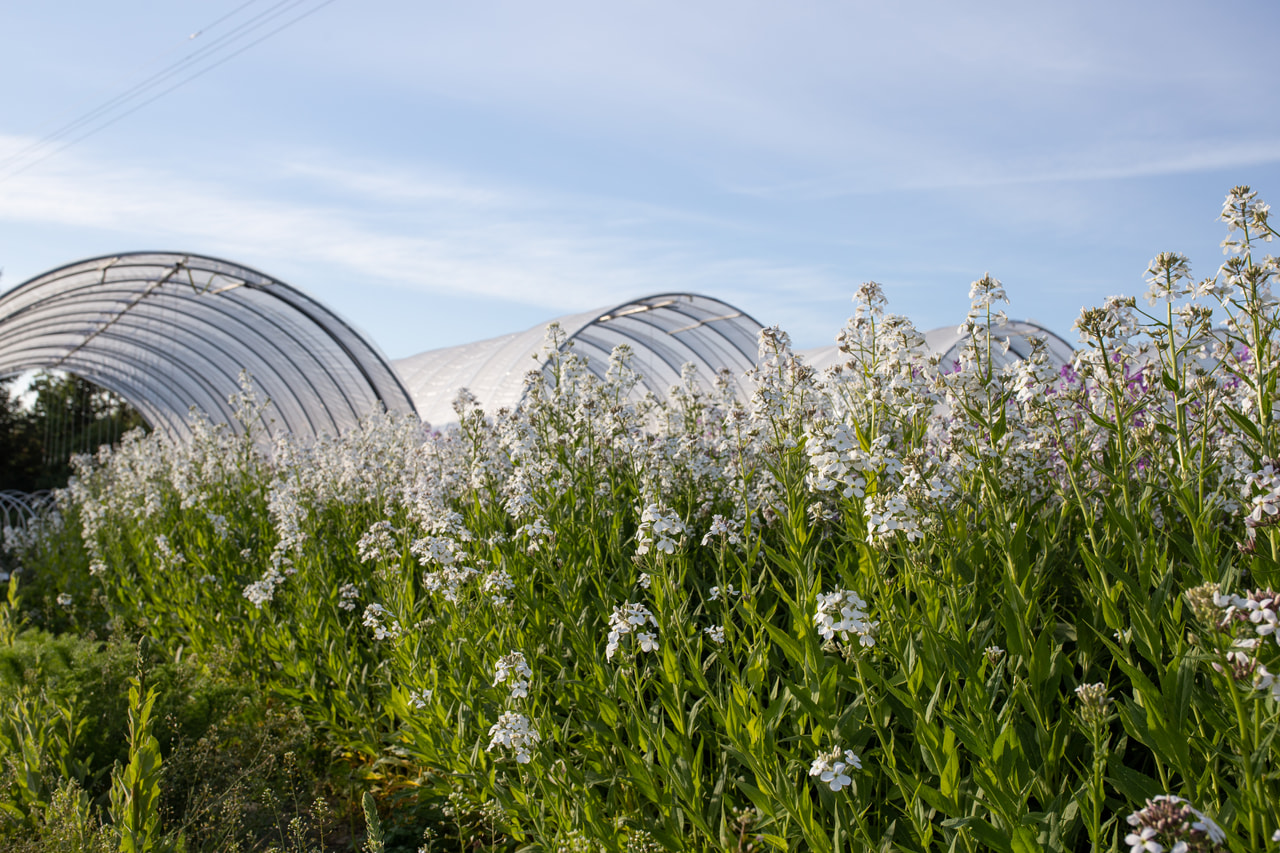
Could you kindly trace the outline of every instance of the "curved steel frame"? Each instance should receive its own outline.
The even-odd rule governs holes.
[[[682,366],[690,361],[698,367],[700,382],[709,389],[718,371],[729,368],[742,396],[750,392],[742,375],[755,364],[761,324],[747,314],[720,300],[688,293],[668,293],[646,297],[605,308],[562,317],[557,320],[566,336],[562,350],[572,345],[575,352],[586,357],[589,371],[603,379],[613,347],[626,342],[633,350],[633,365],[643,380],[636,392],[663,395],[680,380]],[[392,362],[403,378],[423,419],[438,426],[457,420],[451,405],[459,390],[467,387],[489,411],[519,403],[525,392],[525,377],[530,370],[546,370],[546,359],[541,359],[547,323],[524,331],[470,344],[429,351]]]
[[[230,396],[237,391],[240,371],[249,371],[256,390],[272,402],[270,431],[306,436],[341,432],[379,405],[391,411],[414,412],[413,403],[398,376],[377,348],[343,319],[296,288],[242,265],[201,255],[158,252],[136,252],[90,259],[61,267],[30,280],[0,296],[0,378],[32,369],[63,369],[123,396],[155,428],[179,438],[189,433],[188,412],[194,406],[214,420],[234,424]]]
[[[14,490],[1,490],[0,495],[0,532],[6,527],[22,528],[48,508],[54,505],[52,493],[48,491],[26,492]]]

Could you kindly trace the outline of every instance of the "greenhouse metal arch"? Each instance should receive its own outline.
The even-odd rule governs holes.
[[[190,434],[189,410],[194,407],[215,421],[236,425],[230,397],[238,390],[241,371],[250,374],[256,392],[271,401],[267,431],[309,437],[343,432],[380,406],[392,412],[414,413],[414,404],[381,351],[342,318],[296,288],[243,265],[203,255],[165,252],[134,252],[79,261],[32,278],[0,296],[0,378],[35,369],[67,371],[115,393],[135,407],[152,427],[180,440]]]
[[[663,293],[556,319],[565,337],[559,349],[587,357],[589,371],[603,379],[614,347],[622,343],[631,346],[633,367],[642,377],[635,394],[651,392],[661,397],[680,380],[683,364],[692,363],[698,368],[697,380],[704,389],[710,390],[719,371],[728,369],[741,399],[750,396],[744,374],[755,366],[761,323],[735,307],[712,297],[687,293]],[[429,351],[392,362],[405,383],[423,420],[438,427],[457,420],[451,405],[460,389],[467,388],[488,412],[517,405],[524,397],[527,373],[548,368],[548,355],[544,350],[548,323],[541,323],[525,331],[458,346]]]

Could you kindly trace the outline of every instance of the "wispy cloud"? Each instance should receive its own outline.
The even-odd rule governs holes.
[[[715,255],[650,227],[673,212],[598,199],[590,205],[580,197],[564,205],[521,189],[494,187],[455,176],[440,178],[409,169],[364,170],[300,160],[270,171],[307,186],[306,197],[343,197],[342,203],[288,201],[285,194],[246,194],[242,188],[256,183],[247,175],[233,188],[135,165],[124,167],[98,163],[82,154],[64,158],[57,167],[11,179],[0,196],[0,219],[90,228],[127,235],[131,243],[146,233],[149,248],[191,248],[247,262],[268,272],[281,267],[325,268],[354,282],[525,303],[557,311],[579,309],[656,290],[697,290],[771,293],[831,285],[832,277],[822,270],[758,259]],[[389,226],[385,205],[394,204],[396,222]],[[22,139],[0,139],[0,148],[22,144]]]
[[[1195,142],[1150,140],[1148,145],[1126,144],[1106,150],[1061,153],[1048,151],[1039,156],[1003,159],[973,158],[948,164],[941,158],[923,159],[911,173],[897,175],[885,172],[869,177],[864,170],[834,172],[822,176],[769,183],[728,185],[726,191],[768,200],[811,201],[906,191],[977,190],[1017,186],[1063,184],[1180,175],[1236,168],[1256,167],[1280,163],[1280,135],[1270,138],[1241,139],[1223,138]]]

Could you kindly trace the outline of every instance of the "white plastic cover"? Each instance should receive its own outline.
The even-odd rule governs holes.
[[[215,258],[173,253],[131,253],[81,261],[38,276],[0,296],[0,378],[35,369],[63,369],[116,393],[136,408],[152,427],[179,438],[189,433],[188,412],[194,406],[217,422],[235,423],[229,397],[237,391],[240,371],[248,371],[258,394],[270,398],[271,433],[289,432],[302,436],[340,433],[380,405],[391,411],[413,412],[412,401],[384,357],[367,339],[330,310],[293,287],[248,268]]]
[[[1036,336],[1044,338],[1051,361],[1059,367],[1070,362],[1074,352],[1073,347],[1058,335],[1032,321],[1010,320],[1007,324],[993,331],[993,338],[1002,345],[993,352],[993,360],[997,366],[1025,359],[1031,352],[1029,337]],[[957,326],[943,326],[925,333],[925,341],[930,354],[939,354],[942,365],[946,368],[959,361],[961,349],[966,339]],[[800,352],[805,362],[820,372],[843,361],[844,357],[836,343]],[[1007,342],[1007,353],[1002,347]]]
[[[709,391],[719,370],[728,369],[741,396],[749,393],[742,375],[756,364],[760,323],[727,303],[706,296],[681,293],[655,295],[611,307],[560,317],[558,322],[574,352],[587,357],[589,370],[603,378],[614,346],[625,343],[633,349],[633,367],[644,379],[638,394],[649,390],[662,397],[679,381],[684,363],[694,363],[700,383]],[[528,330],[455,347],[433,350],[393,362],[424,421],[440,426],[457,420],[452,404],[460,389],[467,388],[488,412],[517,404],[524,394],[526,373],[546,368],[546,323]]]

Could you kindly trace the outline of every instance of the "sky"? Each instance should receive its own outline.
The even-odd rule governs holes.
[[[47,0],[0,6],[0,290],[82,258],[138,250],[186,251],[234,260],[301,288],[349,319],[393,358],[530,328],[560,315],[674,290],[707,293],[788,331],[799,348],[829,344],[853,309],[850,299],[863,280],[883,283],[892,310],[926,330],[962,320],[970,282],[989,272],[1006,284],[1012,317],[1033,319],[1069,339],[1079,310],[1114,294],[1141,295],[1148,261],[1163,250],[1187,253],[1196,276],[1212,275],[1221,261],[1219,210],[1230,187],[1249,183],[1264,199],[1280,201],[1280,88],[1267,51],[1280,25],[1276,2],[839,2],[828,0],[429,3],[400,0]]]

